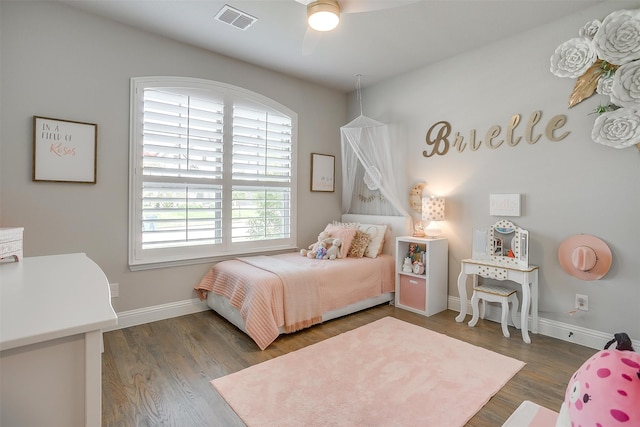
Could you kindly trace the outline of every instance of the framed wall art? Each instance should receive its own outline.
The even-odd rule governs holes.
[[[33,181],[73,182],[78,183],[96,183],[97,124],[87,123],[34,116],[33,129],[34,134],[33,145]]]
[[[331,192],[335,191],[335,156],[315,153],[311,153],[311,191],[322,192]]]

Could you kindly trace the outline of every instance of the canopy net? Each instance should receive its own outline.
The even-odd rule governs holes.
[[[342,202],[342,213],[379,215],[410,216],[397,196],[405,193],[402,187],[401,174],[394,170],[392,149],[387,125],[362,115],[341,128],[342,179],[343,183]]]

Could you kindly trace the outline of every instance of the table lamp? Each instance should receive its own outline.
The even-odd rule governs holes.
[[[445,200],[441,197],[430,196],[430,197],[422,197],[422,221],[424,222],[429,221],[429,225],[423,229],[427,238],[435,238],[441,235],[442,230],[441,230],[439,221],[443,221],[445,218],[444,214],[445,206]]]

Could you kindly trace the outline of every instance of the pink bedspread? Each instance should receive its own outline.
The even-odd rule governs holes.
[[[287,325],[285,313],[297,309],[285,306],[285,288],[279,273],[271,272],[236,259],[221,262],[214,265],[195,288],[201,299],[206,299],[208,292],[213,292],[229,299],[232,306],[238,309],[244,321],[247,333],[256,343],[263,350],[278,337],[280,326],[290,331],[313,325],[322,321],[312,314],[302,327]],[[315,282],[317,286],[317,295],[320,313],[331,311],[386,292],[394,291],[394,259],[388,255],[382,255],[375,259],[367,258],[349,258],[333,260],[319,260],[302,257],[298,252],[271,256],[275,260],[274,265],[290,263],[308,270],[309,278],[307,284]],[[287,301],[286,304],[295,304],[295,301]]]

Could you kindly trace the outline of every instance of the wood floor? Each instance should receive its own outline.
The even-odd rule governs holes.
[[[510,328],[511,338],[502,337],[499,323],[481,319],[475,328],[468,327],[466,323],[456,323],[454,319],[458,312],[446,311],[427,318],[389,305],[383,305],[325,323],[297,333],[280,337],[263,352],[246,335],[212,311],[204,312],[104,333],[103,376],[103,426],[177,426],[181,427],[212,426],[245,426],[210,384],[211,380],[276,357],[353,329],[386,316],[391,316],[503,354],[523,361],[528,364],[472,418],[467,425],[473,427],[499,427],[523,400],[530,400],[557,411],[560,407],[569,378],[575,371],[595,350],[541,335],[532,334],[532,344],[524,344],[518,330]],[[312,426],[313,422],[301,422],[301,426]],[[478,369],[482,369],[482,361],[478,360]]]

